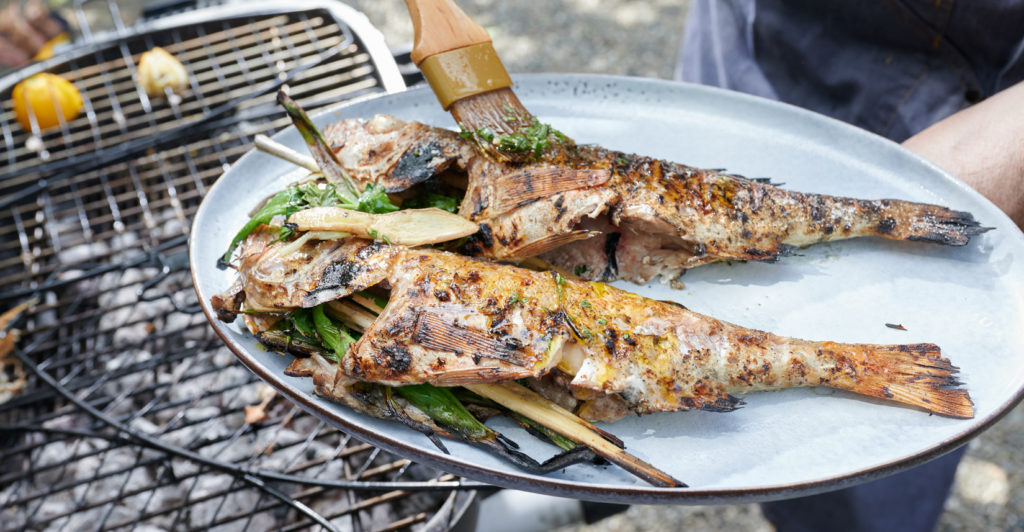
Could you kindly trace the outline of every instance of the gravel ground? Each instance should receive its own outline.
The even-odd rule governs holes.
[[[490,0],[459,0],[459,6],[488,30],[510,73],[543,72],[598,73],[671,79],[673,73],[688,2],[675,0],[527,0],[515,2]],[[1024,474],[1024,455],[1014,451],[1024,448],[1024,410],[1019,407],[973,442],[958,471],[954,492],[938,527],[940,531],[979,530],[1024,530]],[[694,506],[638,506],[594,524],[563,527],[559,531],[623,532],[678,529],[748,531],[772,530],[771,525],[762,517],[757,505]],[[352,0],[347,3],[364,12],[383,33],[391,48],[407,47],[412,40],[412,27],[402,0]]]
[[[688,1],[682,0],[646,0],[642,2],[623,0],[458,0],[458,5],[489,32],[506,67],[512,73],[543,72],[578,73],[597,73],[671,79],[681,39]],[[404,2],[400,0],[356,0],[345,2],[366,14],[374,25],[381,30],[392,49],[412,43],[413,31]]]

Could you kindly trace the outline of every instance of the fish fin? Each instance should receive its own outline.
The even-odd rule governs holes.
[[[416,323],[412,339],[424,348],[433,351],[447,352],[474,357],[480,359],[493,359],[509,365],[520,367],[530,366],[534,362],[521,343],[508,336],[496,335],[487,331],[455,324],[453,316],[432,312],[429,308],[421,311]]]
[[[529,257],[538,255],[545,252],[575,241],[601,236],[601,232],[582,230],[575,230],[567,232],[549,234],[539,239],[522,243],[515,247],[510,246],[507,252],[510,256],[519,257]]]
[[[916,241],[955,246],[962,246],[967,244],[973,236],[989,231],[992,227],[983,227],[969,212],[953,210],[942,206],[888,199],[870,201],[852,200],[863,215],[857,223],[860,227],[853,236],[869,235],[898,240]]]
[[[779,183],[773,182],[771,177],[748,177],[737,173],[727,172],[723,170],[720,172],[730,176],[747,180],[755,182],[766,185],[770,185],[776,187],[782,187],[785,183],[777,182]]]
[[[491,185],[492,189],[501,192],[490,197],[489,216],[499,215],[540,199],[551,197],[565,191],[596,187],[607,183],[612,173],[606,169],[578,169],[555,166],[529,166],[519,171],[497,175]]]
[[[311,357],[298,357],[294,359],[284,371],[285,375],[296,377],[312,377],[316,374],[326,369],[319,363],[322,357]]]
[[[452,387],[475,384],[499,382],[509,380],[510,374],[506,368],[493,366],[482,366],[478,367],[466,367],[452,368],[437,372],[429,376],[427,382],[435,386]]]
[[[244,284],[241,276],[238,276],[233,284],[226,292],[215,294],[211,297],[211,305],[217,315],[218,319],[226,323],[230,323],[234,322],[237,316],[241,311],[241,306],[245,299]]]
[[[969,212],[953,210],[938,206],[928,205],[919,205],[917,210],[914,214],[909,228],[903,230],[902,238],[912,241],[920,241],[955,246],[963,246],[970,242],[970,237],[990,231],[993,227],[983,227]],[[880,231],[886,229],[889,219],[885,219],[878,228]],[[887,236],[884,232],[881,236]]]
[[[923,344],[882,346],[873,345],[843,346],[826,350],[836,359],[836,370],[841,376],[836,379],[829,379],[828,385],[861,394],[895,401],[919,407],[934,413],[959,418],[974,418],[973,403],[967,390],[959,387],[961,383],[957,380],[958,368],[940,354],[940,348],[933,344]]]
[[[312,377],[318,394],[327,397],[337,396],[336,391],[344,389],[338,382],[339,373],[337,364],[331,362],[316,353],[309,356],[295,358],[284,371],[285,375],[296,377]]]
[[[623,392],[624,397],[628,403],[635,404],[635,411],[639,414],[644,414],[669,411],[702,410],[710,412],[723,413],[734,411],[745,404],[743,400],[717,389],[694,389],[689,396],[665,397],[633,397],[627,392]]]
[[[723,392],[684,399],[684,402],[692,402],[692,408],[719,413],[730,412],[735,410],[742,406],[744,402],[738,398]]]

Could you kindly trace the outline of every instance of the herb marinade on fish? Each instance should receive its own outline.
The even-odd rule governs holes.
[[[488,130],[453,132],[380,114],[370,120],[347,120],[327,127],[322,135],[295,102],[282,93],[279,98],[312,152],[314,174],[268,199],[234,238],[218,265],[234,264],[238,275],[232,288],[210,300],[219,319],[231,323],[240,314],[247,328],[267,347],[298,356],[285,373],[314,379],[316,393],[374,417],[393,419],[422,432],[447,453],[437,434],[458,438],[484,448],[531,472],[543,473],[583,461],[606,459],[657,486],[685,486],[680,481],[624,451],[622,442],[588,421],[614,421],[626,415],[698,409],[726,413],[743,404],[737,394],[807,386],[826,386],[959,418],[973,418],[973,405],[953,366],[934,344],[880,345],[806,341],[748,329],[695,313],[678,304],[647,299],[600,283],[614,279],[673,281],[691,267],[726,260],[774,261],[797,247],[861,235],[962,246],[983,230],[969,214],[937,206],[894,200],[862,200],[786,191],[768,182],[575,143],[534,118],[517,134],[498,137]],[[499,413],[509,415],[530,432],[564,450],[543,464],[518,451],[518,446],[480,421]],[[518,158],[492,158],[476,144],[491,141],[501,150],[524,151]],[[506,262],[497,262],[455,254],[452,250]]]
[[[938,206],[889,199],[863,200],[787,191],[761,180],[575,143],[561,136],[543,146],[529,162],[502,162],[487,157],[474,149],[474,143],[451,131],[380,115],[368,120],[349,119],[324,128],[324,137],[346,172],[364,183],[379,183],[390,193],[402,193],[433,182],[460,183],[466,190],[458,213],[479,225],[481,230],[461,250],[499,260],[517,260],[538,255],[552,264],[591,280],[611,281],[618,278],[644,283],[660,275],[666,282],[699,265],[728,260],[774,261],[800,247],[820,242],[866,236],[964,246],[972,236],[985,231],[970,214]]]
[[[427,248],[413,249],[353,238],[341,241],[310,241],[284,255],[279,251],[289,243],[276,242],[264,232],[251,235],[240,252],[239,283],[236,293],[218,297],[221,314],[227,320],[244,308],[283,313],[296,308],[314,306],[373,288],[388,290],[389,298],[381,313],[367,324],[361,338],[350,345],[333,371],[338,382],[360,381],[395,386],[429,383],[438,386],[461,386],[562,374],[582,416],[598,409],[587,401],[621,401],[620,414],[699,409],[727,412],[741,404],[734,394],[807,386],[826,386],[911,405],[939,414],[967,418],[974,414],[968,394],[955,379],[957,368],[940,355],[938,346],[927,344],[891,346],[804,341],[744,328],[695,313],[678,305],[650,300],[600,283],[566,278],[556,273],[535,271]],[[248,315],[250,328],[260,338],[259,323]]]

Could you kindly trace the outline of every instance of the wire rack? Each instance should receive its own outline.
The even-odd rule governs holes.
[[[186,245],[191,217],[210,184],[250,146],[254,134],[271,132],[288,124],[274,101],[277,89],[287,82],[295,99],[311,110],[348,99],[403,89],[394,61],[363,17],[343,6],[317,7],[293,1],[287,10],[254,4],[207,8],[130,27],[116,24],[116,35],[77,46],[73,55],[59,57],[0,79],[0,132],[3,148],[0,178],[0,311],[27,300],[36,302],[15,324],[21,336],[0,371],[0,453],[0,529],[199,529],[294,530],[320,527],[335,530],[449,529],[472,507],[476,485],[383,452],[299,410],[236,363],[199,311],[188,272]],[[73,83],[83,95],[84,110],[78,117],[45,131],[33,120],[28,132],[16,122],[10,104],[13,84],[38,71],[55,72]],[[159,45],[178,58],[189,71],[190,86],[182,94],[151,98],[138,88],[136,66],[141,53]],[[116,4],[107,2],[116,20]]]

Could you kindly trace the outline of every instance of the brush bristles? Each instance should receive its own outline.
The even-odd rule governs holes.
[[[513,90],[507,88],[482,93],[468,97],[453,103],[450,110],[457,123],[469,130],[474,131],[484,128],[488,128],[496,134],[513,133],[521,125],[529,125],[533,115],[522,105]]]
[[[530,126],[534,117],[522,104],[514,92],[509,88],[504,88],[474,95],[454,102],[449,110],[456,121],[464,130],[476,133],[482,130],[488,130],[496,135],[512,134],[523,127]],[[494,143],[486,141],[478,135],[473,135],[478,145],[487,153],[499,160],[514,160],[528,155],[524,153],[512,153],[499,150]]]

